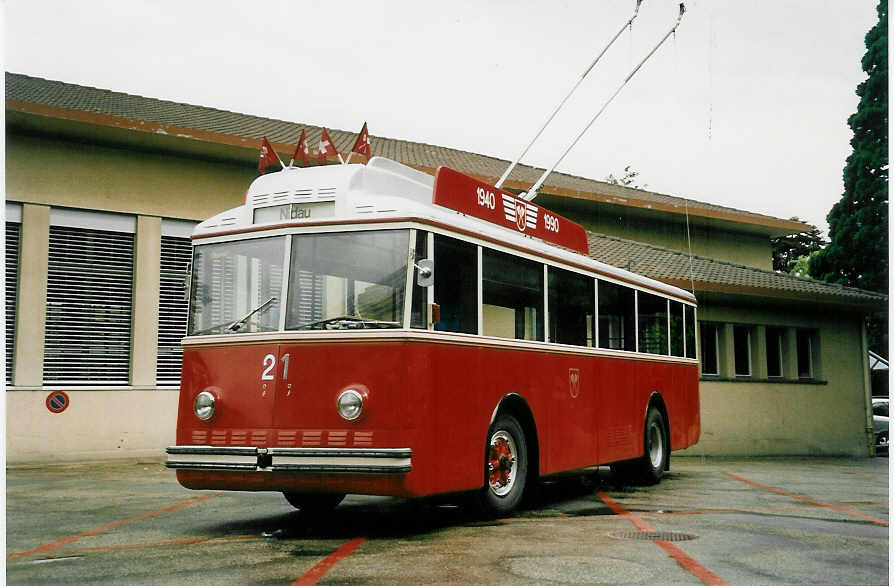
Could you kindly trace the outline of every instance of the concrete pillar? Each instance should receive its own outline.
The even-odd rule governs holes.
[[[727,378],[735,378],[735,372],[734,332],[734,325],[730,323],[719,324],[718,341],[718,358],[719,376]]]
[[[797,329],[792,327],[786,328],[783,335],[782,346],[783,376],[787,379],[798,379],[797,344]]]
[[[22,216],[15,335],[13,386],[41,386],[43,381],[43,370],[48,271],[50,206],[25,204],[22,208]]]
[[[156,383],[156,374],[158,339],[159,294],[160,286],[161,223],[161,217],[138,216],[135,239],[134,289],[131,340],[130,384],[134,386],[143,387],[153,387]]]
[[[766,326],[762,325],[756,325],[751,330],[751,365],[752,377],[756,379],[768,379],[767,363]]]

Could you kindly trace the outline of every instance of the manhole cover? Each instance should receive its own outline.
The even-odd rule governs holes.
[[[628,532],[619,532],[609,533],[607,536],[618,539],[642,540],[649,541],[667,541],[672,542],[693,540],[698,537],[695,535],[677,532],[659,531],[632,531]]]

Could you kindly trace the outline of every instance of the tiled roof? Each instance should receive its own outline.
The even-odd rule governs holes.
[[[868,307],[883,308],[887,306],[887,296],[873,292],[755,268],[688,254],[669,249],[596,233],[588,232],[589,255],[599,261],[636,272],[657,280],[689,290],[693,287],[697,291],[752,296],[762,296]]]
[[[206,107],[150,98],[6,72],[5,76],[7,109],[32,104],[54,109],[49,115],[63,116],[66,111],[172,126],[185,130],[196,130],[208,136],[229,136],[251,141],[246,146],[266,135],[278,150],[291,150],[303,128],[308,132],[308,144],[316,144],[321,131],[320,127],[265,118]],[[745,224],[771,227],[781,234],[809,230],[805,224],[703,202],[620,186],[554,171],[544,186],[543,192],[613,204],[682,214],[686,212],[695,217],[717,218]],[[439,146],[372,135],[371,140],[373,153],[431,172],[442,164],[493,182],[503,173],[509,162],[498,158]],[[505,185],[511,188],[526,189],[538,179],[543,170],[519,164]],[[329,129],[339,151],[348,153],[356,137],[356,133]]]

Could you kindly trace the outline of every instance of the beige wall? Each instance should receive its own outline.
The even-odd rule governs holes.
[[[243,203],[245,191],[256,174],[250,165],[235,165],[103,147],[89,144],[80,144],[7,134],[6,155],[6,198],[11,201],[195,220],[202,220]]]
[[[7,424],[6,428],[7,450],[7,464],[12,465],[54,463],[122,458],[144,458],[158,460],[163,459],[165,446],[174,445],[178,394],[177,390],[67,390],[71,404],[63,413],[53,414],[47,408],[45,403],[48,390],[37,391],[16,391],[6,393]]]
[[[594,204],[590,210],[579,210],[579,204],[572,206],[564,205],[561,200],[546,197],[543,203],[594,232],[655,245],[688,253],[690,240],[693,254],[766,270],[772,270],[772,250],[769,237],[745,233],[737,233],[695,225],[690,226],[688,238],[684,220],[672,221],[643,218],[617,206]],[[636,271],[635,265],[630,268]]]
[[[867,433],[867,396],[864,385],[864,363],[862,343],[862,321],[858,315],[834,310],[818,313],[800,311],[796,308],[774,310],[748,309],[705,304],[699,309],[699,321],[778,326],[794,328],[817,328],[819,335],[818,361],[820,385],[794,382],[744,381],[729,382],[713,381],[704,376],[700,384],[702,434],[698,445],[679,453],[685,455],[832,455],[866,456],[870,453]]]

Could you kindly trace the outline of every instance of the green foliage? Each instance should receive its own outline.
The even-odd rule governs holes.
[[[633,184],[640,173],[631,169],[631,164],[624,167],[624,175],[617,179],[613,174],[609,174],[606,178],[606,181],[611,184],[631,187],[637,189],[645,189],[649,186],[646,184],[641,185]]]
[[[810,260],[809,267],[810,274],[823,280],[888,294],[888,107],[887,0],[881,0],[878,5],[878,22],[865,36],[867,50],[862,60],[862,67],[869,77],[858,85],[856,93],[861,98],[857,110],[847,121],[853,132],[851,143],[854,152],[847,159],[843,174],[845,190],[841,199],[828,214],[830,244]],[[887,315],[874,314],[869,320],[870,349],[887,357]]]
[[[805,259],[813,253],[822,249],[825,242],[820,232],[815,226],[810,231],[771,239],[773,270],[793,274],[793,268],[800,259]],[[809,272],[806,267],[802,267],[800,276],[808,276]],[[789,219],[798,222],[804,222],[799,217],[795,216]]]

